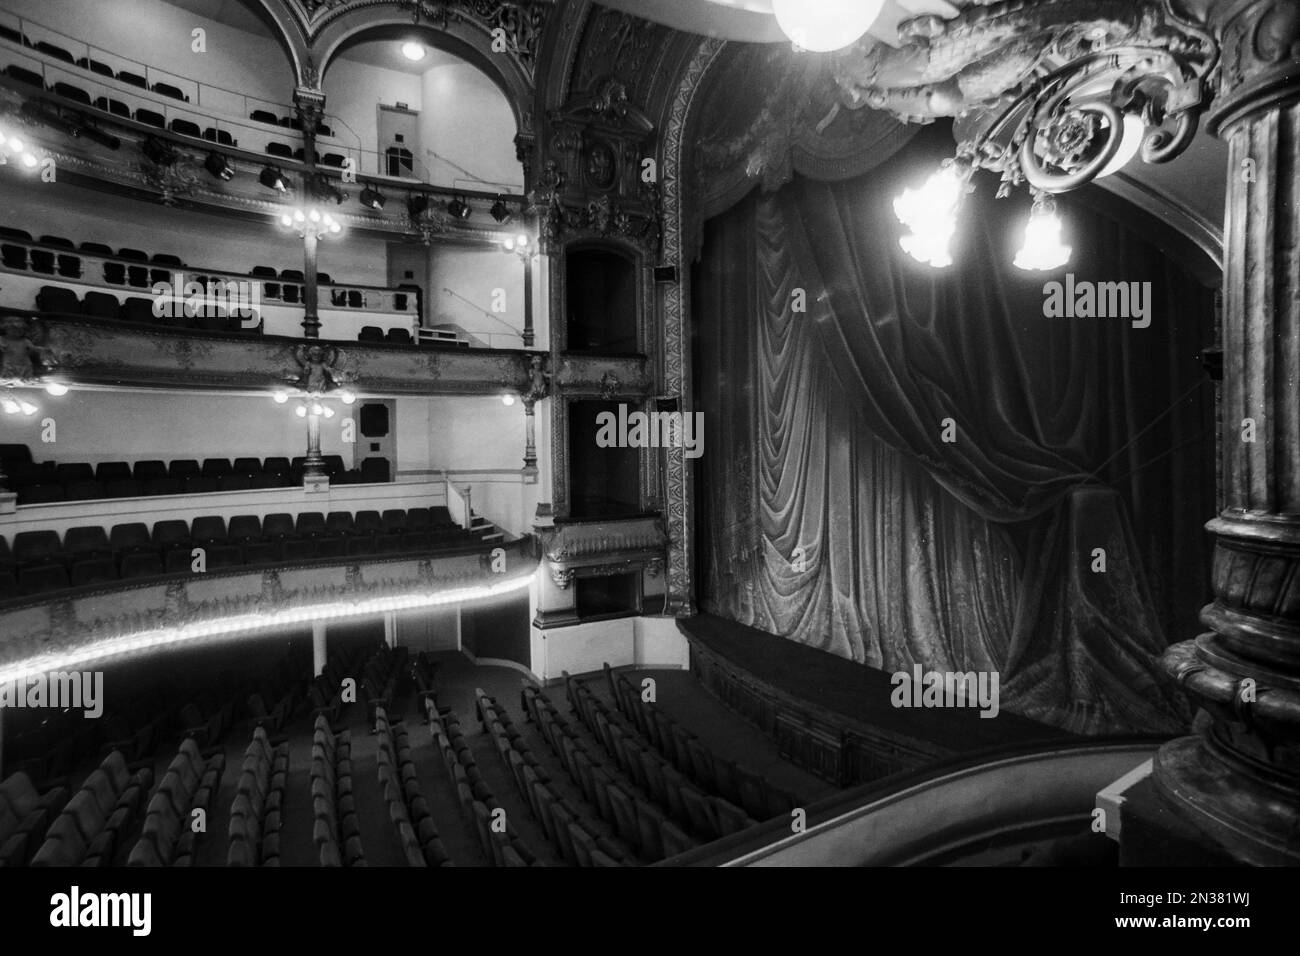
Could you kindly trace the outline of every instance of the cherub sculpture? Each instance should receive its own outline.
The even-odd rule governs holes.
[[[524,394],[525,401],[535,401],[548,397],[551,374],[542,368],[543,358],[539,355],[534,355],[531,359],[529,375],[530,381],[529,390]]]
[[[333,367],[339,358],[339,350],[333,346],[311,345],[302,344],[294,350],[294,357],[302,370],[295,382],[302,391],[312,395],[323,394],[335,388],[336,384]]]

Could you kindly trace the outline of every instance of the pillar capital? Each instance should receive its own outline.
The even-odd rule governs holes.
[[[1219,92],[1209,118],[1209,130],[1216,135],[1252,113],[1274,107],[1300,96],[1300,6],[1292,0],[1220,0],[1209,10],[1209,21],[1220,41]]]

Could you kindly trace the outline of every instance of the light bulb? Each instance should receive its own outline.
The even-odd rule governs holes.
[[[8,143],[11,150],[15,152],[20,152],[24,149],[24,144],[21,138],[14,136],[9,138]]]
[[[273,400],[278,404],[285,404],[289,397],[287,392],[283,390],[278,390],[273,393]]]
[[[311,209],[308,214],[308,219],[314,223],[320,221],[321,217],[319,211],[315,209]]]
[[[797,47],[814,52],[826,52],[847,47],[863,36],[877,19],[884,4],[884,0],[773,0],[773,12],[781,29]]]
[[[420,43],[413,41],[409,41],[402,44],[401,51],[405,58],[412,61],[420,61],[426,56],[426,48]]]
[[[1134,158],[1141,148],[1146,131],[1146,125],[1140,117],[1130,113],[1125,113],[1123,119],[1123,125],[1121,146],[1116,154],[1098,175],[1099,179],[1113,174],[1121,169]]]
[[[38,160],[36,156],[31,153],[27,152],[22,154],[22,162],[24,166],[30,169],[36,167],[38,164]]]
[[[529,237],[525,234],[521,233],[517,239],[517,245],[521,248],[526,248],[529,244]]]
[[[57,382],[50,382],[45,385],[46,392],[52,396],[57,397],[61,397],[67,394],[68,390],[67,386]]]
[[[297,417],[304,418],[307,416],[307,407],[300,405],[295,408],[295,413]]]
[[[324,417],[327,419],[331,419],[335,416],[335,412],[332,408],[328,406],[324,406],[323,409]]]
[[[339,233],[341,230],[341,225],[336,222],[331,222],[329,226],[329,232],[335,234]]]
[[[1068,264],[1072,254],[1072,248],[1061,243],[1062,223],[1055,210],[1055,204],[1052,200],[1041,198],[1035,201],[1025,232],[1025,241],[1013,263],[1019,268],[1031,271],[1050,271]]]
[[[295,209],[293,215],[294,221],[299,222],[303,222],[305,219],[305,215],[302,209]]]
[[[24,401],[20,401],[19,406],[23,414],[27,416],[32,416],[38,411],[38,407],[30,402]]]
[[[16,414],[20,411],[18,403],[10,398],[0,399],[0,406],[6,414]]]
[[[501,399],[504,405],[508,407],[515,405],[515,396],[512,394],[507,393],[507,394],[502,395]]]
[[[504,250],[508,252],[513,252],[515,248],[515,242],[513,238],[507,237],[502,243]]]
[[[896,217],[911,229],[911,234],[900,238],[900,246],[915,259],[936,268],[943,268],[953,263],[948,246],[956,230],[958,208],[967,189],[968,177],[958,168],[956,162],[948,162],[928,178],[921,190],[908,188],[893,202]]]
[[[281,216],[280,221],[283,226],[287,227],[291,227],[294,221],[291,215],[286,213]]]
[[[319,416],[323,414],[324,408],[318,403],[314,403],[311,407],[310,411],[312,415]]]
[[[345,390],[339,393],[339,397],[343,404],[350,406],[356,402],[356,395],[349,391]]]

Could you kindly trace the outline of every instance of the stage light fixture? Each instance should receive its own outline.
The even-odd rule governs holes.
[[[265,187],[283,193],[287,193],[289,189],[288,183],[283,173],[276,167],[268,165],[263,168],[259,176],[259,183]]]
[[[230,181],[234,175],[234,171],[224,155],[216,150],[211,150],[207,155],[204,165],[206,170],[214,177],[223,181]]]
[[[376,189],[370,186],[366,186],[360,193],[359,200],[362,205],[377,211],[382,211],[385,204],[385,197]]]
[[[509,207],[505,202],[503,198],[498,197],[490,208],[490,213],[494,220],[499,224],[504,224],[512,218],[513,214]]]
[[[472,211],[467,202],[461,196],[457,196],[448,202],[447,207],[447,211],[453,218],[463,220],[468,219]]]

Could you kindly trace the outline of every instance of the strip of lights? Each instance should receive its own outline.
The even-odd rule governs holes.
[[[121,636],[62,652],[43,654],[0,666],[0,683],[16,682],[53,671],[81,670],[116,658],[183,644],[193,644],[217,638],[233,638],[271,629],[277,629],[304,624],[376,615],[384,613],[441,606],[496,597],[522,591],[532,585],[536,572],[535,568],[526,574],[488,585],[476,585],[429,593],[420,592],[351,601],[344,601],[236,615],[196,622],[175,627],[162,627]]]

